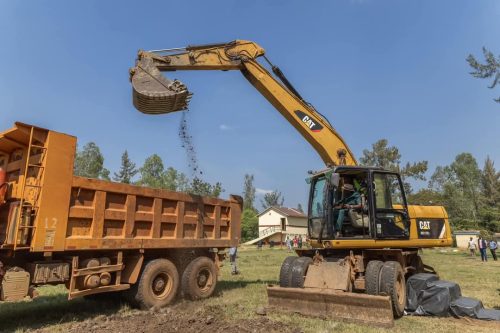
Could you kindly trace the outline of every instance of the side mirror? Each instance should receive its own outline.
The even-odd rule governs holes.
[[[336,188],[338,188],[340,181],[340,175],[337,173],[332,173],[330,177],[330,184],[334,186]]]

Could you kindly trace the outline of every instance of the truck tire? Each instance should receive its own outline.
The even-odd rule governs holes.
[[[365,271],[365,283],[366,293],[372,295],[378,295],[380,290],[380,276],[381,270],[384,264],[382,261],[376,260],[371,260],[368,264]]]
[[[406,286],[404,274],[403,270],[399,262],[393,261],[389,261],[384,263],[381,271],[380,282],[380,293],[384,293],[390,296],[391,301],[393,310],[394,317],[399,318],[403,316],[404,310],[406,303]]]
[[[210,258],[204,256],[200,256],[191,261],[187,266],[182,275],[181,285],[184,296],[192,300],[203,299],[211,296],[215,289],[217,281],[217,272],[215,264]]]
[[[291,287],[294,288],[303,288],[304,286],[305,276],[307,272],[308,266],[312,263],[312,259],[309,257],[300,257],[293,261],[292,268]]]
[[[155,259],[148,262],[144,268],[137,283],[133,285],[129,292],[129,298],[133,304],[143,309],[149,309],[153,307],[161,308],[171,303],[174,299],[179,288],[180,281],[178,272],[176,266],[170,261],[166,259]]]
[[[279,279],[279,283],[280,287],[291,287],[291,283],[292,271],[293,262],[299,257],[295,256],[288,256],[283,262],[280,271]]]

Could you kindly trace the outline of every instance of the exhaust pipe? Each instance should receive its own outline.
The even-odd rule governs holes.
[[[148,56],[142,56],[140,55],[135,67],[130,69],[131,80],[133,91],[133,103],[136,109],[141,112],[147,114],[164,114],[172,112],[181,111],[187,109],[190,99],[192,95],[184,84],[177,80],[171,80],[165,77],[156,66],[153,59]]]

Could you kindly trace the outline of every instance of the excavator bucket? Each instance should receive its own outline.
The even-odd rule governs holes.
[[[156,66],[153,59],[149,57],[140,57],[135,67],[130,70],[133,90],[133,103],[137,110],[146,114],[163,114],[187,109],[189,101],[192,95],[184,84],[177,80],[171,80],[165,77]]]
[[[320,288],[286,288],[275,286],[268,286],[267,290],[269,306],[273,309],[282,310],[290,312],[299,313],[308,316],[324,318],[384,327],[392,327],[394,323],[393,315],[390,298],[389,296],[378,296],[348,292],[336,290]]]

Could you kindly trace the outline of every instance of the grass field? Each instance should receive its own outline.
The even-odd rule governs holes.
[[[40,289],[41,296],[33,301],[0,304],[0,330],[22,332],[43,328],[50,332],[64,332],[67,326],[76,322],[93,320],[117,314],[136,313],[129,306],[118,301],[94,301],[79,299],[67,302],[64,287],[45,287]],[[206,300],[197,302],[193,306],[200,307],[218,306],[223,308],[225,319],[232,321],[259,317],[255,312],[256,308],[267,304],[266,288],[267,284],[276,284],[280,266],[283,259],[290,254],[279,248],[261,250],[242,248],[239,252],[238,264],[242,274],[234,276],[229,275],[230,268],[228,264],[223,267],[222,274],[215,296]],[[448,250],[425,250],[423,257],[425,263],[434,267],[443,279],[454,281],[460,284],[463,295],[480,299],[486,307],[500,309],[500,261],[482,263],[478,257],[470,258],[463,252],[455,252]],[[397,321],[392,331],[401,332],[457,332],[462,331],[487,332],[500,331],[500,326],[484,325],[480,323],[448,318],[411,317],[407,316]],[[308,318],[294,314],[268,312],[267,317],[271,320],[305,332],[385,332],[385,329],[376,328],[327,320]]]

